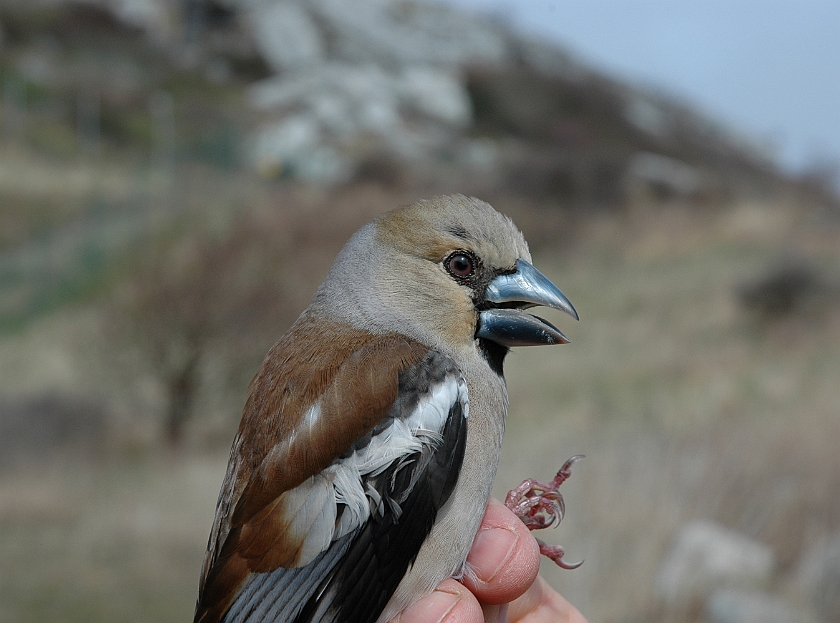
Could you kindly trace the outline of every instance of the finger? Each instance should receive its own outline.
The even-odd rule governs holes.
[[[535,580],[539,571],[539,546],[521,520],[499,501],[491,498],[467,560],[467,571],[462,581],[480,601],[490,604],[501,604],[509,602],[523,595]]]
[[[497,605],[481,604],[484,618],[484,623],[509,623],[507,618],[508,606],[507,604]]]
[[[508,623],[587,623],[583,615],[558,593],[548,585],[540,575],[524,595],[511,603],[508,609]]]
[[[450,578],[440,583],[436,590],[420,599],[396,617],[389,623],[485,623],[481,607],[475,597],[465,586]]]

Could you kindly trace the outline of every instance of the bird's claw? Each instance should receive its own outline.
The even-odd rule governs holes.
[[[559,566],[564,569],[571,570],[576,569],[582,565],[584,561],[582,560],[575,563],[569,563],[564,560],[565,551],[563,547],[556,545],[548,545],[541,540],[537,539],[539,546],[540,553],[555,562]]]
[[[558,489],[560,485],[571,476],[571,466],[576,462],[582,459],[584,455],[575,455],[565,462],[550,483],[544,483],[531,479],[526,480],[508,493],[504,504],[518,516],[530,530],[544,529],[560,523],[565,513],[565,504],[563,498]],[[541,553],[552,560],[561,567],[565,569],[574,569],[580,566],[583,561],[576,563],[567,563],[562,559],[565,553],[563,548],[559,546],[550,546],[538,539]]]

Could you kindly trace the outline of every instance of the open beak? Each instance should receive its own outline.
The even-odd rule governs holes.
[[[570,343],[569,339],[548,321],[521,310],[540,305],[560,310],[572,316],[577,320],[579,316],[570,301],[553,283],[528,262],[521,259],[516,261],[516,272],[499,275],[488,284],[485,294],[485,301],[499,306],[479,312],[479,324],[476,337],[490,340],[506,347],[563,344]]]

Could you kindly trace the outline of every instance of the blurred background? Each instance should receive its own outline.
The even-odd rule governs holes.
[[[426,2],[403,0],[1,0],[0,16],[0,622],[182,621],[191,619],[201,562],[229,450],[250,380],[267,350],[303,309],[341,246],[359,226],[387,209],[435,194],[458,192],[478,196],[512,217],[529,239],[536,265],[563,289],[581,313],[580,324],[552,317],[574,341],[568,347],[514,351],[506,366],[512,405],[496,496],[528,477],[549,479],[569,455],[586,454],[564,488],[568,513],[559,529],[541,536],[586,563],[574,572],[542,567],[550,582],[595,623],[667,622],[840,622],[840,234],[838,94],[837,10],[820,3],[704,3],[711,11],[649,2]]]

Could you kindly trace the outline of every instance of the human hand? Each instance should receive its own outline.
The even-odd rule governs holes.
[[[521,520],[499,501],[491,499],[467,561],[468,571],[460,583],[453,579],[444,580],[433,593],[422,598],[390,622],[399,623],[586,623],[586,619],[538,575],[540,558],[538,544]]]

